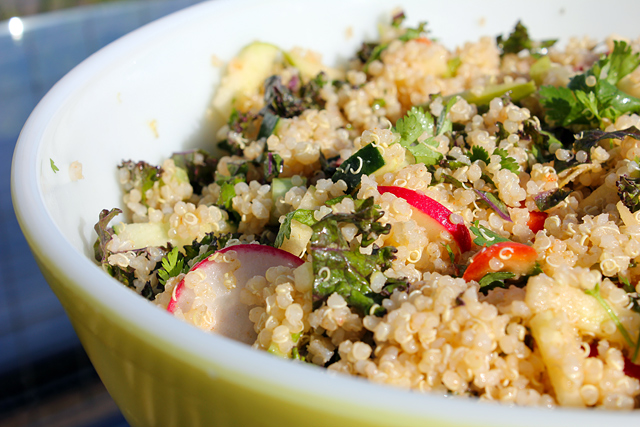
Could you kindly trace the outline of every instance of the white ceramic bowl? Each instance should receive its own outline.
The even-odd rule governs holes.
[[[132,426],[205,426],[209,425],[402,426],[450,425],[465,426],[566,426],[637,425],[640,418],[637,414],[563,409],[549,410],[507,407],[464,399],[438,397],[371,384],[359,379],[332,375],[319,368],[291,363],[218,336],[207,335],[162,311],[107,276],[92,260],[93,228],[100,210],[122,205],[115,171],[122,158],[158,162],[175,151],[198,147],[211,148],[216,124],[207,119],[207,109],[222,69],[212,66],[212,55],[227,61],[243,46],[257,38],[287,48],[297,45],[318,50],[330,64],[353,56],[363,39],[376,37],[376,22],[398,4],[379,0],[328,0],[321,2],[278,1],[218,1],[191,7],[142,28],[99,51],[64,77],[37,106],[23,129],[13,158],[12,193],[17,217],[41,269],[64,306],[102,380]],[[600,39],[613,31],[635,39],[640,2],[557,1],[553,2],[465,1],[452,2],[408,0],[402,3],[411,23],[427,19],[432,34],[451,47],[482,35],[506,34],[520,17],[536,39],[588,34]],[[84,179],[72,181],[67,170],[74,160],[82,163]],[[61,170],[53,173],[51,159]],[[157,137],[149,126],[155,120]],[[353,36],[347,39],[346,30],[351,27]]]

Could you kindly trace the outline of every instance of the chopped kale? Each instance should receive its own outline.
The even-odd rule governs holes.
[[[270,113],[281,118],[290,118],[298,116],[307,109],[311,108],[320,109],[324,108],[324,101],[319,93],[322,87],[327,84],[326,75],[321,72],[313,79],[303,86],[297,91],[282,84],[280,76],[274,75],[265,80],[264,91],[264,95],[265,107],[261,110],[261,114],[265,116]],[[266,135],[266,130],[261,133]]]
[[[633,213],[637,212],[640,208],[640,178],[632,178],[623,174],[617,182],[618,194],[623,204]]]
[[[94,229],[99,236],[94,245],[94,256],[96,260],[103,265],[107,262],[107,258],[109,254],[106,245],[111,239],[114,233],[113,228],[108,225],[113,218],[123,212],[122,209],[114,208],[110,210],[103,209],[99,215],[99,221],[95,224]]]
[[[275,130],[280,118],[276,115],[267,110],[264,114],[258,134],[257,139],[267,138],[272,135]]]
[[[536,195],[534,198],[536,205],[541,212],[544,212],[554,207],[565,199],[572,191],[565,189],[557,189],[553,190],[545,191]]]
[[[342,296],[350,307],[364,315],[370,314],[372,308],[394,289],[402,289],[409,286],[403,280],[387,280],[380,295],[370,289],[370,276],[377,271],[383,272],[390,268],[396,249],[390,246],[380,248],[373,246],[371,254],[361,253],[360,248],[369,246],[379,235],[390,233],[390,224],[384,225],[378,222],[384,213],[375,207],[372,197],[364,200],[357,200],[355,212],[351,214],[329,214],[312,226],[313,231],[310,254],[313,264],[314,278],[313,296],[316,307],[335,292]],[[358,230],[357,236],[361,236],[361,243],[353,246],[346,241],[339,226],[347,223],[355,225]],[[373,314],[381,316],[386,311],[381,307],[376,307]]]
[[[498,36],[496,40],[498,46],[501,51],[501,56],[511,53],[516,54],[527,49],[532,56],[539,56],[547,53],[547,49],[555,44],[558,40],[545,40],[538,42],[531,40],[526,27],[519,20],[514,29],[510,34],[508,38],[504,39],[502,35]]]
[[[194,193],[199,194],[203,188],[214,182],[214,179],[218,160],[211,156],[206,152],[202,150],[195,150],[186,152],[174,153],[171,157],[176,166],[186,170],[190,183],[193,188]]]
[[[364,64],[371,63],[370,59],[374,53],[379,43],[364,42],[359,50],[356,55],[359,60]]]
[[[152,165],[146,162],[142,161],[135,163],[130,160],[128,161],[123,161],[119,167],[117,168],[121,170],[124,169],[129,172],[130,180],[134,187],[139,188],[141,193],[142,198],[141,202],[146,206],[146,192],[154,186],[154,183],[160,180],[162,173],[161,167]]]
[[[281,156],[275,153],[267,152],[265,162],[264,160],[263,167],[264,181],[268,183],[272,182],[273,178],[277,178],[283,170],[283,166],[284,162]]]

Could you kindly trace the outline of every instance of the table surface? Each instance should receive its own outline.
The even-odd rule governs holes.
[[[4,236],[0,249],[0,426],[124,427],[128,425],[104,389],[90,363],[64,311],[40,273],[15,218],[10,195],[10,173],[12,156],[19,133],[30,113],[39,101],[62,76],[91,54],[130,31],[170,13],[197,3],[202,0],[123,1],[79,7],[20,18],[24,29],[22,34],[11,34],[9,21],[0,21],[0,235]]]

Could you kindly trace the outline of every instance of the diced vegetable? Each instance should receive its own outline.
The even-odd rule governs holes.
[[[532,247],[519,243],[510,241],[497,243],[483,249],[473,257],[463,276],[466,281],[480,281],[486,274],[494,272],[510,272],[518,276],[531,274],[535,270],[538,253]]]

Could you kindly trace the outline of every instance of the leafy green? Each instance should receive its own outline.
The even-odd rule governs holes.
[[[50,162],[51,168],[55,174],[56,173],[60,170],[59,169],[55,164],[53,160],[53,159],[50,158]]]
[[[475,193],[480,196],[482,202],[487,206],[493,210],[502,218],[507,221],[512,222],[509,212],[505,204],[499,197],[492,193],[486,191],[480,190],[473,188]]]
[[[214,182],[215,173],[218,161],[203,150],[195,150],[179,153],[174,153],[171,157],[176,166],[186,170],[190,183],[193,188],[194,193],[199,194],[203,188]]]
[[[420,22],[416,28],[407,28],[404,34],[399,37],[398,39],[405,42],[411,40],[418,38],[422,36],[422,34],[427,33],[426,28],[427,22]]]
[[[392,17],[392,20],[391,25],[396,28],[399,28],[404,21],[406,17],[404,11],[401,10]]]
[[[469,227],[475,236],[478,236],[474,239],[474,243],[479,246],[490,246],[497,243],[511,241],[505,238],[486,227],[482,225],[476,220],[473,225]]]
[[[514,158],[509,156],[507,151],[504,149],[497,149],[492,153],[495,155],[499,155],[501,158],[500,166],[501,164],[501,169],[506,169],[514,173],[518,173],[519,169],[519,165]]]
[[[96,260],[103,265],[107,262],[107,258],[109,254],[106,245],[111,239],[114,233],[113,228],[109,227],[109,222],[116,216],[123,212],[118,208],[114,208],[110,210],[105,209],[100,212],[98,222],[95,224],[94,229],[98,237],[94,245],[94,256]]]
[[[264,114],[258,134],[257,139],[267,138],[272,135],[280,119],[277,115],[268,111],[264,113]]]
[[[170,251],[162,258],[161,263],[161,268],[157,272],[159,282],[164,286],[171,277],[175,277],[183,272],[184,265],[184,261],[182,256],[180,256],[179,247],[175,247]]]
[[[483,161],[487,166],[490,162],[490,157],[487,151],[483,147],[479,146],[473,146],[470,151],[469,149],[468,155],[472,163],[478,160],[479,160]]]
[[[384,225],[378,222],[384,213],[374,206],[373,197],[363,200],[357,200],[354,214],[329,214],[312,226],[313,230],[310,253],[313,265],[314,277],[313,295],[314,303],[317,306],[335,292],[342,296],[350,307],[365,315],[369,314],[374,304],[379,304],[384,296],[396,289],[406,289],[409,285],[403,280],[387,280],[380,295],[370,289],[370,276],[377,271],[384,271],[390,268],[396,249],[390,246],[379,248],[375,245],[369,254],[361,253],[360,248],[369,246],[379,235],[390,233],[390,224]],[[351,246],[343,236],[340,226],[347,223],[356,225],[362,243]],[[377,307],[373,313],[380,316],[386,311],[381,307]]]
[[[547,211],[558,204],[566,198],[572,191],[565,189],[558,189],[541,192],[534,197],[535,204],[541,212]]]
[[[266,160],[263,164],[264,181],[268,182],[272,182],[273,178],[277,178],[283,170],[284,161],[280,155],[272,152],[266,152]]]
[[[287,214],[284,220],[280,226],[279,230],[274,242],[274,247],[278,248],[281,247],[285,239],[289,239],[291,235],[291,224],[294,219],[301,223],[312,227],[316,222],[314,215],[315,210],[302,209],[298,209]]]
[[[348,198],[354,199],[349,195],[345,195],[342,195],[329,200],[326,202],[325,203],[326,206],[332,206],[339,203],[340,203],[343,199]]]
[[[410,110],[405,117],[398,120],[394,129],[395,132],[400,134],[400,140],[397,142],[404,147],[413,155],[417,162],[422,163],[428,166],[438,164],[444,155],[434,150],[440,145],[433,138],[436,134],[436,125],[430,112],[425,112],[423,108],[414,106]],[[428,138],[421,142],[418,142],[418,137],[427,132]],[[445,110],[440,115],[445,115]],[[445,126],[443,122],[441,129]]]
[[[324,108],[324,101],[320,95],[320,91],[327,82],[325,74],[321,72],[313,79],[303,86],[298,90],[293,89],[284,85],[281,80],[280,76],[276,75],[271,76],[265,80],[264,89],[264,100],[265,106],[260,112],[263,116],[267,117],[267,113],[283,118],[290,118],[298,116],[304,111],[309,108],[320,109]],[[266,136],[268,132],[266,129],[262,131],[262,136]],[[268,119],[270,124],[275,128],[275,124],[271,124],[271,119]]]
[[[491,288],[500,287],[506,287],[504,281],[513,278],[517,275],[511,272],[491,272],[493,273],[488,273],[483,277],[479,281],[480,288],[491,287]]]
[[[632,178],[623,174],[618,180],[616,184],[618,189],[618,194],[623,204],[633,213],[637,212],[640,208],[640,178]]]
[[[130,176],[129,180],[133,184],[134,188],[138,188],[141,192],[142,198],[141,202],[146,206],[146,192],[153,187],[154,183],[160,180],[162,173],[161,167],[152,165],[146,162],[142,161],[135,163],[130,160],[128,161],[123,161],[117,168],[121,170],[124,169],[128,171]]]
[[[628,332],[620,320],[615,312],[601,295],[600,290],[600,283],[596,283],[593,289],[585,289],[584,292],[588,295],[593,296],[598,302],[605,310],[631,349],[637,346],[636,345],[631,338]]]
[[[501,51],[501,56],[511,53],[516,54],[524,50],[528,50],[532,56],[539,56],[543,54],[546,54],[547,48],[553,46],[558,40],[545,40],[538,42],[531,40],[526,27],[519,20],[514,29],[506,39],[501,35],[496,38],[497,44]]]
[[[577,130],[586,126],[595,127],[601,127],[603,119],[607,119],[613,122],[622,115],[628,113],[640,112],[640,99],[631,96],[618,89],[616,85],[621,79],[635,69],[640,63],[640,57],[637,53],[633,53],[631,48],[625,41],[615,41],[613,51],[608,55],[604,56],[587,71],[572,78],[567,87],[544,86],[539,90],[540,101],[545,110],[545,118],[548,123],[556,126],[571,127]]]

